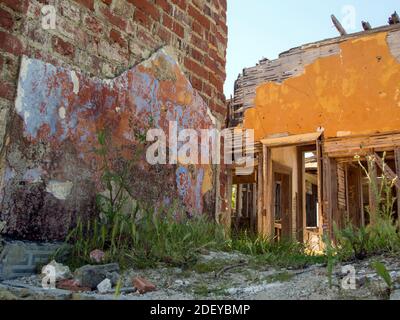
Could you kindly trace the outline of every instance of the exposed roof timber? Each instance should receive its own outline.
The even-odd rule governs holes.
[[[322,134],[322,132],[313,132],[315,133],[310,133],[295,135],[290,135],[292,136],[274,138],[262,139],[261,142],[264,146],[271,147],[283,147],[288,146],[301,145],[313,143],[318,139],[319,139]]]

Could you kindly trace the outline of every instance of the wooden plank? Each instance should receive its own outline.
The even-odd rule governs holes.
[[[371,181],[369,184],[369,200],[370,224],[375,224],[376,216],[377,216],[378,204],[378,198],[377,200],[378,194],[377,186],[378,184],[376,163],[372,161],[368,161],[368,169]]]
[[[400,149],[398,148],[394,150],[395,158],[396,174],[399,180],[400,178]],[[400,191],[398,188],[397,190],[397,212],[400,220]]]
[[[324,141],[324,153],[331,157],[346,157],[353,156],[357,154],[361,156],[369,154],[372,150],[383,151],[393,150],[394,147],[400,147],[400,131],[393,131],[391,132],[367,135],[356,135],[347,137],[335,138],[329,138]]]
[[[258,164],[259,162],[257,169],[257,226],[256,230],[258,234],[262,235],[262,231],[263,227],[262,223],[263,219],[263,191],[264,187],[263,170],[263,153],[258,154]]]
[[[297,238],[299,242],[304,242],[305,238],[304,215],[304,192],[305,188],[304,183],[305,170],[304,167],[305,163],[303,155],[303,151],[301,147],[297,147],[297,174],[298,190],[297,199],[296,220]]]
[[[265,237],[272,239],[274,236],[274,220],[272,207],[273,205],[272,201],[273,197],[273,182],[272,165],[271,150],[267,146],[263,146],[263,155],[264,153],[263,159],[264,163],[263,168],[263,177],[265,182],[264,185],[264,191],[263,195],[264,201],[264,210],[263,233]]]
[[[271,147],[279,147],[297,145],[310,143],[314,142],[320,137],[322,133],[318,132],[313,132],[315,133],[310,133],[297,135],[293,135],[291,136],[274,138],[262,139],[261,142],[264,146]]]
[[[399,179],[396,178],[397,176],[386,163],[385,165],[383,159],[379,157],[379,155],[375,153],[374,155],[376,163],[388,179],[394,181],[396,186],[397,190],[400,190],[400,183]]]
[[[256,231],[256,227],[257,209],[257,185],[258,184],[254,183],[251,185],[253,186],[252,191],[252,195],[253,197],[252,202],[253,200],[252,210],[250,218],[250,227],[252,232]]]

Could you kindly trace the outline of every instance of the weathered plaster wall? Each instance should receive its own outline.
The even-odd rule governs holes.
[[[214,127],[216,120],[199,94],[194,89],[174,59],[163,49],[144,62],[111,80],[104,80],[87,76],[83,73],[45,63],[39,60],[24,58],[21,66],[14,115],[7,134],[1,183],[1,219],[6,221],[6,234],[17,238],[35,240],[62,239],[78,216],[89,216],[95,212],[94,195],[103,190],[100,181],[102,161],[94,151],[94,147],[98,146],[97,135],[101,129],[107,129],[112,140],[110,160],[115,169],[121,169],[126,162],[135,158],[139,143],[136,133],[143,133],[150,128],[162,128],[168,136],[169,121],[177,121],[179,130],[186,128],[200,130]],[[128,176],[128,182],[133,198],[155,204],[170,204],[178,198],[189,214],[214,213],[215,192],[213,167],[206,165],[181,165],[151,166],[144,159],[145,154],[141,153],[138,160]]]
[[[244,122],[245,128],[255,128],[255,138],[260,139],[273,134],[280,133],[297,134],[315,132],[320,127],[325,128],[325,137],[331,137],[355,134],[364,134],[396,130],[400,129],[400,65],[399,61],[400,31],[360,35],[339,43],[341,53],[318,59],[306,67],[302,74],[286,79],[282,84],[270,82],[262,84],[258,87],[253,109],[246,110]]]

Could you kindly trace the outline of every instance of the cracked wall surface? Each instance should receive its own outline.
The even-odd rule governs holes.
[[[119,168],[129,161],[135,159],[134,166],[128,176],[128,184],[134,198],[148,203],[170,205],[177,199],[189,214],[213,214],[215,197],[214,175],[213,168],[207,165],[150,165],[144,160],[145,152],[137,153],[141,144],[136,135],[152,128],[162,128],[168,136],[169,121],[177,121],[179,130],[187,128],[197,130],[214,128],[215,120],[200,95],[195,91],[174,59],[163,48],[149,59],[111,80],[103,80],[35,59],[23,58],[21,66],[14,115],[9,129],[3,159],[1,190],[1,220],[6,221],[5,234],[21,239],[38,240],[55,240],[64,238],[70,226],[74,224],[78,216],[87,217],[95,213],[95,194],[104,190],[100,182],[102,161],[94,151],[98,144],[98,131],[107,129],[112,142],[110,160],[115,167]]]
[[[392,131],[400,129],[400,34],[398,28],[393,30],[361,34],[345,39],[339,43],[340,53],[316,59],[313,63],[306,66],[304,72],[286,79],[283,83],[269,82],[262,83],[257,89],[253,107],[245,111],[244,128],[255,128],[255,136],[256,140],[276,134],[297,134],[315,132],[320,128],[325,129],[325,137],[331,137]]]

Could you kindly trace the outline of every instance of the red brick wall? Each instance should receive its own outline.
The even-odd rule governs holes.
[[[14,100],[20,55],[24,54],[30,57],[39,58],[57,65],[69,65],[95,76],[110,77],[117,75],[147,57],[154,51],[164,45],[172,45],[176,50],[179,61],[194,87],[200,92],[206,102],[217,116],[222,120],[226,112],[224,104],[223,85],[225,78],[225,61],[227,41],[226,10],[226,0],[0,0],[0,106]],[[57,30],[44,30],[41,26],[42,16],[40,10],[44,4],[54,5],[57,13]]]

